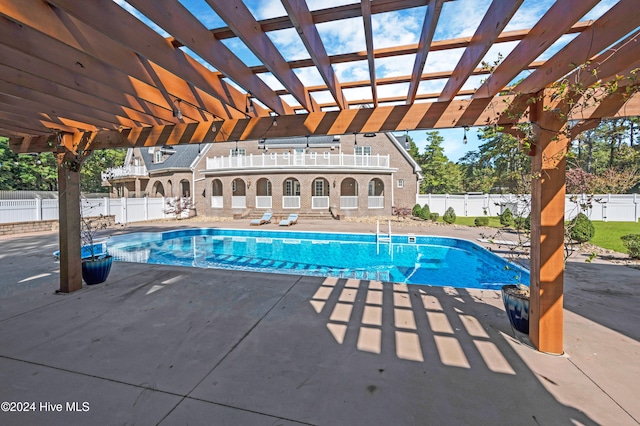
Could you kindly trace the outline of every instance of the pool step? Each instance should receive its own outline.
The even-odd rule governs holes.
[[[269,268],[280,269],[284,269],[296,271],[316,272],[320,274],[324,274],[341,278],[346,278],[366,280],[390,281],[390,276],[389,272],[378,271],[346,270],[337,268],[318,266],[318,265],[287,261],[262,259],[243,256],[221,254],[206,257],[206,261],[241,267]]]

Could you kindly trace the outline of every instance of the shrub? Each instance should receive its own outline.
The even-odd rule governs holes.
[[[430,209],[427,203],[422,208],[420,217],[426,220],[428,220],[430,217]]]
[[[412,210],[412,215],[416,217],[421,217],[422,207],[421,208],[420,204],[415,204]]]
[[[592,239],[595,232],[594,227],[590,219],[583,213],[579,213],[576,217],[571,220],[568,227],[568,232],[570,239],[579,243],[583,243],[588,241]]]
[[[506,208],[503,213],[499,216],[500,218],[500,222],[503,226],[508,227],[513,226],[514,224],[514,220],[513,215],[509,208]]]
[[[529,214],[526,218],[522,217],[515,217],[514,220],[514,224],[516,228],[516,229],[520,230],[524,229],[528,231],[530,231],[531,223],[530,216]]]
[[[454,209],[450,206],[446,211],[443,216],[443,221],[449,224],[453,224],[456,220],[456,215]]]
[[[430,213],[430,217],[429,217],[431,221],[437,221],[439,216],[439,213],[435,212],[431,212],[433,213]]]
[[[482,217],[476,217],[474,221],[475,226],[488,226],[489,222],[489,218],[485,216],[480,216]]]
[[[622,242],[624,246],[627,250],[629,255],[631,258],[640,259],[640,234],[629,234],[621,237]]]

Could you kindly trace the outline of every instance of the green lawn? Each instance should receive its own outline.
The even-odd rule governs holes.
[[[595,232],[594,238],[589,242],[600,247],[622,253],[627,253],[627,252],[621,241],[620,237],[629,234],[640,234],[640,223],[626,222],[613,222],[593,221]],[[457,216],[455,224],[466,226],[475,226],[474,221],[476,217],[465,217]],[[499,217],[490,215],[488,227],[500,228],[501,226]],[[443,222],[441,215],[437,222]]]
[[[595,232],[593,239],[589,242],[595,245],[622,253],[627,253],[627,252],[621,241],[620,237],[629,234],[640,234],[640,223],[626,222],[611,222],[593,221]]]

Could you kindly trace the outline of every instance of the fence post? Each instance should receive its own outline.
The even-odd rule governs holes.
[[[127,198],[123,197],[121,199],[121,214],[122,222],[123,224],[127,224]]]
[[[468,216],[468,194],[465,193],[464,198],[464,215],[465,217]]]
[[[104,202],[104,209],[103,214],[106,216],[110,216],[110,202],[108,197],[105,197],[103,198]]]
[[[149,212],[148,197],[144,197],[144,220],[146,221],[148,220]]]
[[[43,216],[42,213],[42,199],[40,198],[36,198],[36,219],[37,221],[41,221]]]

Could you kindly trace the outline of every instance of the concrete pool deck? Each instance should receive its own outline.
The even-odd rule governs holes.
[[[565,278],[565,356],[552,356],[532,350],[523,335],[513,335],[497,291],[489,291],[383,284],[378,282],[115,262],[109,281],[69,294],[57,294],[59,272],[51,254],[58,246],[56,232],[0,237],[0,402],[29,402],[35,412],[0,412],[1,425],[50,424],[100,424],[313,425],[530,424],[638,425],[640,420],[640,327],[640,270],[604,261],[586,263],[579,257],[567,263]],[[309,220],[290,229],[328,232],[375,232],[375,223]],[[248,219],[228,222],[161,222],[128,226],[124,231],[157,231],[179,226],[248,228]],[[452,236],[476,241],[482,231],[464,227],[393,227],[393,232]],[[273,224],[261,229],[285,229]]]

